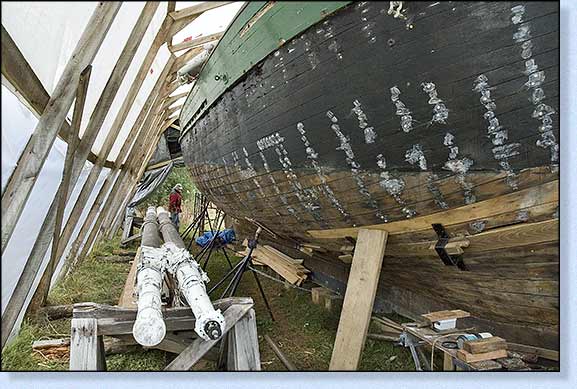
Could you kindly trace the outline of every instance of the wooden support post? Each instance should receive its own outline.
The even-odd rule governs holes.
[[[127,172],[128,167],[143,157],[142,154],[141,145],[144,139],[148,139],[153,130],[150,125],[157,102],[159,92],[165,83],[165,79],[175,60],[174,56],[171,56],[167,62],[162,72],[143,106],[137,119],[132,127],[128,136],[120,151],[119,156],[116,162],[116,168],[109,173],[98,194],[77,236],[72,245],[61,274],[63,277],[78,260],[84,258],[85,254],[77,255],[87,235],[89,235],[85,246],[89,247],[82,252],[87,252],[91,246],[102,223],[120,186],[124,183],[124,178]],[[119,170],[124,156],[126,156],[126,165],[124,170]],[[92,223],[96,217],[96,223]]]
[[[219,340],[214,340],[206,341],[199,338],[195,340],[165,368],[165,370],[178,371],[186,371],[191,369],[193,365],[199,361]],[[223,333],[223,337],[225,337],[229,330],[235,326],[240,319],[252,309],[253,304],[247,304],[245,305],[232,305],[224,312],[224,316],[226,323]]]
[[[91,115],[78,150],[74,155],[70,180],[72,189],[77,181],[84,165],[89,151],[95,141],[125,76],[150,22],[159,4],[158,2],[147,2],[142,11],[112,71]],[[120,129],[113,128],[108,133],[101,148],[99,157],[96,164],[92,168],[81,190],[77,200],[69,217],[62,235],[62,241],[67,243],[81,215],[87,201],[97,181],[103,165],[112,147]],[[45,268],[41,281],[36,290],[31,308],[43,303],[47,295],[54,269],[65,245],[53,245],[56,261]],[[32,253],[42,259],[48,249],[49,241],[48,236],[53,233],[55,226],[55,209],[46,216],[45,226],[41,231],[37,239],[40,243]],[[35,260],[32,256],[28,260]]]
[[[70,183],[74,159],[74,155],[77,150],[79,138],[78,137],[91,72],[93,66],[89,65],[80,76],[80,80],[76,96],[72,120],[70,128],[70,137],[71,141],[68,144],[62,178],[59,188],[56,194],[57,202],[56,217],[53,235],[51,255],[45,273],[52,275],[57,263],[58,256],[57,255],[65,209],[67,202],[67,196],[72,190]],[[29,311],[35,312],[39,307],[44,306],[47,298],[50,285],[51,277],[43,276],[40,281],[37,288],[38,292],[32,299],[29,305]]]
[[[53,143],[74,99],[81,72],[92,62],[110,27],[121,5],[118,1],[98,4],[64,70],[36,127],[34,132],[19,159],[16,167],[9,179],[2,195],[2,233],[2,253],[3,253],[18,221],[39,174],[49,153]]]
[[[254,309],[250,309],[246,315],[238,321],[234,327],[230,331],[228,335],[228,355],[227,370],[238,371],[261,371],[259,348],[256,323],[255,313]]]
[[[357,242],[351,267],[341,315],[331,360],[329,370],[357,370],[360,360],[370,320],[388,235],[387,231],[361,229],[358,234]]]
[[[206,43],[216,41],[222,37],[225,31],[215,33],[187,41],[182,42],[174,45],[169,50],[174,53],[179,51],[196,47],[203,45]]]
[[[102,341],[98,339],[103,337],[98,336],[97,319],[91,318],[74,318],[71,322],[70,355],[70,370],[83,371],[97,371],[103,369],[102,359],[104,353]]]
[[[443,353],[444,357],[443,362],[443,370],[446,371],[452,371],[454,370],[453,359],[451,355],[447,353]]]

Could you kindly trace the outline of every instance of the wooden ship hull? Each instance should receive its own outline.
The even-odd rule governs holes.
[[[235,220],[241,236],[255,233],[249,218],[281,235],[273,244],[303,258],[315,280],[343,293],[350,265],[338,259],[342,245],[352,245],[360,227],[388,230],[389,235],[374,309],[393,310],[410,317],[438,309],[461,308],[472,313],[466,322],[515,342],[559,349],[559,238],[558,227],[559,51],[558,4],[546,2],[407,2],[389,12],[389,2],[309,2],[250,2],[240,11],[202,70],[180,114],[182,156],[199,190]],[[431,225],[439,222],[451,236],[468,242],[460,250],[464,268],[444,265],[433,247],[438,239]],[[295,250],[304,242],[318,248],[311,257]]]

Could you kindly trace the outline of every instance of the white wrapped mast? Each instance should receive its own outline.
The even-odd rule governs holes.
[[[136,280],[137,284],[138,308],[138,313],[133,328],[133,336],[138,343],[144,346],[151,347],[157,345],[164,339],[166,332],[166,328],[161,309],[162,305],[161,298],[161,290],[165,263],[164,250],[160,247],[161,243],[156,214],[154,206],[150,206],[147,210],[142,229],[142,236],[141,253]]]
[[[186,249],[183,241],[171,220],[167,211],[163,207],[158,207],[157,212],[160,226],[160,230],[165,241],[164,247],[167,255],[167,269],[177,280],[180,291],[186,299],[196,319],[195,332],[201,337],[206,340],[217,339],[222,336],[225,325],[225,320],[220,310],[215,310],[207,293],[205,283],[209,281],[206,275],[199,266]]]

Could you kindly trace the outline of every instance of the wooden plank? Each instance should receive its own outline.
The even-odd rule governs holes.
[[[140,147],[141,139],[147,138],[152,131],[150,127],[150,122],[148,118],[152,115],[152,110],[156,103],[159,92],[165,83],[165,79],[174,62],[174,58],[172,55],[168,60],[141,110],[137,119],[133,125],[128,136],[119,153],[119,157],[116,162],[116,168],[108,174],[95,200],[92,205],[88,215],[77,236],[72,245],[65,263],[61,274],[66,274],[72,265],[77,262],[78,257],[83,259],[84,255],[76,256],[88,233],[88,239],[86,244],[90,247],[96,237],[96,233],[101,225],[112,200],[117,192],[119,187],[124,181],[124,176],[127,170],[118,171],[124,156],[129,164],[126,169],[136,160],[142,157]],[[103,212],[99,212],[100,207],[104,202]],[[96,218],[94,225],[92,221]]]
[[[457,358],[467,363],[484,361],[507,357],[507,350],[499,350],[483,353],[476,354],[472,354],[466,351],[462,350],[457,350]]]
[[[137,305],[134,300],[134,289],[136,280],[137,270],[139,260],[141,251],[141,246],[139,246],[131,267],[126,279],[123,291],[119,299],[118,306],[128,308],[137,308]]]
[[[194,341],[165,368],[165,370],[174,371],[187,371],[205,355],[219,340],[214,340],[206,341],[199,338]],[[243,305],[233,305],[223,312],[226,323],[223,333],[224,337],[228,332],[248,311],[252,309],[253,304],[247,304]]]
[[[190,345],[191,341],[182,337],[169,333],[167,333],[161,343],[153,347],[154,348],[176,354],[180,354]]]
[[[73,371],[97,371],[99,366],[99,351],[97,327],[97,319],[83,318],[81,319],[72,319],[71,326],[70,351],[70,362],[69,369]]]
[[[358,366],[365,341],[365,337],[369,326],[374,300],[378,284],[378,280],[382,265],[388,233],[384,231],[361,229],[359,232],[346,290],[344,301],[331,360],[329,370],[356,370]]]
[[[173,66],[172,71],[172,72],[176,72],[185,65],[196,56],[203,52],[205,48],[201,47],[195,47],[197,48],[192,48],[187,51],[177,58]]]
[[[48,104],[18,162],[17,166],[7,184],[2,197],[2,250],[3,252],[17,222],[56,136],[56,132],[63,122],[72,103],[79,80],[80,74],[92,61],[120,7],[120,3],[111,3],[98,4],[56,86]],[[56,211],[56,199],[52,204],[40,231],[46,231],[48,238],[43,240],[37,239],[2,317],[2,346],[3,348],[24,305],[43,260],[44,256],[41,252],[45,253],[48,247],[47,241],[51,235],[51,231]],[[76,183],[80,169],[73,169],[70,187]],[[82,159],[83,165],[88,154],[89,147]]]
[[[81,36],[64,70],[36,127],[4,189],[1,205],[2,213],[2,253],[3,253],[22,212],[50,150],[53,143],[74,99],[81,72],[92,62],[110,27],[120,7],[120,3],[116,2],[99,3]],[[3,338],[7,336],[3,330]]]
[[[205,2],[195,5],[176,11],[171,12],[167,15],[174,20],[179,20],[193,16],[199,15],[206,11],[226,5],[232,3],[232,1],[212,1],[208,2]]]
[[[229,332],[228,337],[229,365],[227,366],[228,370],[243,371],[261,371],[259,348],[256,323],[255,313],[254,309],[250,309],[236,324]]]
[[[58,260],[58,250],[60,243],[60,237],[64,215],[65,207],[67,203],[67,194],[74,188],[70,188],[71,173],[74,156],[80,140],[78,137],[91,71],[93,66],[89,65],[81,74],[76,96],[72,120],[70,128],[70,141],[67,148],[61,183],[57,192],[58,204],[56,212],[56,217],[52,240],[52,248],[49,262],[46,269],[47,276],[42,278],[39,283],[36,294],[37,298],[31,301],[29,310],[33,312],[39,307],[45,305],[50,285],[50,281]]]
[[[426,314],[420,315],[425,318],[430,324],[443,320],[455,319],[469,317],[471,313],[461,310],[446,310],[442,311],[438,311]]]
[[[132,165],[145,158],[141,148],[144,139],[148,139],[155,129],[150,125],[154,116],[154,111],[159,104],[158,95],[165,83],[165,79],[176,58],[172,55],[168,60],[144,105],[125,142],[119,154],[120,158],[116,163],[120,167],[122,157],[126,155],[127,166],[114,177],[115,173],[111,172],[102,186],[80,231],[72,246],[67,259],[67,268],[85,257],[94,242],[101,227],[106,221],[120,190],[126,183],[125,176]],[[82,251],[77,255],[87,235],[86,242]],[[91,222],[95,217],[97,222]]]
[[[507,342],[507,346],[508,350],[530,354],[535,354],[539,357],[559,362],[559,351],[527,345],[509,342]]]
[[[122,245],[120,246],[125,246],[129,243],[135,241],[139,239],[141,239],[142,235],[141,233],[137,233],[122,240],[120,244]]]
[[[507,350],[507,344],[505,340],[499,337],[493,336],[495,337],[465,341],[463,344],[463,349],[468,352],[472,354],[476,354],[489,352],[499,350]]]
[[[3,26],[2,25],[1,40],[2,38],[1,47],[2,53],[1,70],[2,74],[7,82],[3,84],[10,89],[29,110],[38,118],[42,115],[50,99],[49,95],[19,49]],[[70,126],[65,120],[58,132],[58,136],[67,143],[73,141],[70,136]],[[95,163],[99,157],[91,151],[88,157],[89,162]],[[109,168],[113,166],[113,162],[107,160],[104,166]]]
[[[453,371],[454,369],[453,359],[451,355],[447,353],[443,353],[443,371]]]
[[[275,354],[287,369],[287,370],[292,371],[296,371],[298,370],[294,364],[287,358],[274,341],[270,338],[268,334],[264,334],[264,338],[271,348]]]
[[[215,33],[209,35],[203,36],[176,44],[171,46],[171,52],[175,53],[179,51],[196,47],[203,45],[206,43],[215,41],[219,39],[224,35],[224,30],[219,32]]]
[[[513,210],[525,208],[542,204],[558,199],[559,180],[553,180],[551,182],[472,204],[415,218],[388,223],[362,227],[367,229],[386,230],[391,234],[395,234],[430,229],[433,223],[441,222],[444,226],[454,224],[463,223],[478,219],[483,219]],[[331,239],[351,237],[357,237],[359,227],[327,230],[309,230],[308,234],[317,239]]]

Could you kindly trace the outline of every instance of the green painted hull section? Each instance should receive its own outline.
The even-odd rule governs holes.
[[[239,13],[231,24],[204,66],[195,84],[185,102],[179,118],[183,134],[191,128],[194,123],[226,90],[234,85],[248,70],[301,32],[320,21],[337,10],[351,3],[350,1],[336,2],[270,2],[259,1],[248,3]],[[261,9],[266,10],[259,18],[257,14]],[[252,23],[249,27],[245,28],[248,23]]]

